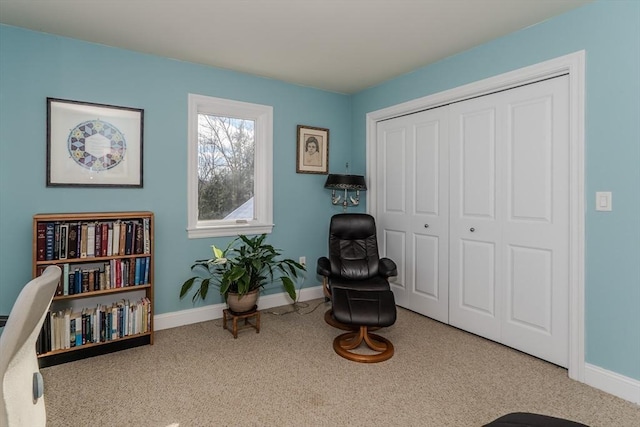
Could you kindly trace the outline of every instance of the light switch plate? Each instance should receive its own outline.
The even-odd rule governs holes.
[[[596,192],[596,211],[612,211],[612,192]]]

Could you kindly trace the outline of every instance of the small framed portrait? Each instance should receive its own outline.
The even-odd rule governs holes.
[[[328,174],[329,148],[329,129],[302,125],[297,125],[297,150],[296,173]]]
[[[47,187],[63,186],[114,187],[142,187],[143,145],[143,110],[139,109],[76,101],[47,98]]]

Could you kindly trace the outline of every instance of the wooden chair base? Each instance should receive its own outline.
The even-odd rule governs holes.
[[[389,340],[379,335],[370,333],[367,326],[360,326],[359,331],[353,332],[347,332],[336,337],[333,342],[333,348],[338,355],[352,361],[363,363],[375,363],[385,361],[391,358],[394,353],[394,346]],[[360,354],[349,351],[361,346],[359,345],[364,341],[368,347],[378,353],[372,354]]]

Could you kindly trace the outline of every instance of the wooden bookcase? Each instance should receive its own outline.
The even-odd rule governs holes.
[[[63,270],[60,283],[38,341],[37,349],[40,367],[45,367],[142,345],[153,344],[153,329],[154,213],[145,211],[125,212],[38,214],[33,216],[33,251],[32,276],[37,278],[48,265],[57,265]]]

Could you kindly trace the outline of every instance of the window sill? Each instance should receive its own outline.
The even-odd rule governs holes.
[[[195,228],[187,228],[188,238],[191,239],[215,237],[225,237],[236,236],[240,234],[246,235],[269,234],[272,232],[273,224],[245,223],[247,224],[238,224],[214,226],[203,226]]]

